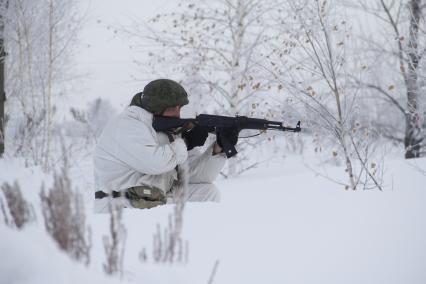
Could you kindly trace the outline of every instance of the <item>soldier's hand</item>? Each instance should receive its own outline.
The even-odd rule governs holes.
[[[239,131],[237,129],[233,128],[218,128],[217,131],[216,135],[217,137],[217,143],[222,149],[223,147],[223,145],[222,140],[224,139],[228,140],[234,147],[237,144],[238,140]]]
[[[182,133],[182,137],[185,141],[187,145],[187,149],[188,151],[198,146],[203,146],[208,136],[208,132],[205,128],[198,126],[196,126],[191,129],[183,131]]]

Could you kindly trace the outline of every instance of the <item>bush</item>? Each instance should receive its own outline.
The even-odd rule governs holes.
[[[1,188],[5,200],[5,204],[0,196],[0,205],[2,212],[4,216],[4,221],[8,226],[15,227],[21,229],[25,224],[35,220],[35,216],[33,207],[23,198],[20,187],[16,180],[12,186],[6,182],[2,184]]]
[[[110,213],[110,236],[104,236],[103,240],[106,257],[106,263],[103,264],[104,271],[110,275],[120,273],[122,276],[123,270],[123,260],[125,248],[125,244],[126,232],[124,225],[121,220],[122,218],[122,208],[116,208],[112,206],[109,207]]]
[[[87,266],[90,262],[91,236],[91,231],[89,227],[85,225],[85,216],[82,195],[73,191],[71,187],[71,183],[65,166],[60,174],[54,173],[54,182],[53,187],[46,192],[43,185],[40,195],[43,215],[47,232],[52,236],[62,250],[66,251],[71,257],[79,261],[84,261]]]

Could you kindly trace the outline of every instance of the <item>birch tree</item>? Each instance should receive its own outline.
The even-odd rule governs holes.
[[[66,82],[71,79],[72,69],[72,58],[75,47],[77,33],[81,25],[81,17],[78,10],[76,1],[54,0],[43,0],[31,1],[17,0],[11,2],[8,11],[6,35],[8,39],[7,50],[9,54],[6,62],[8,83],[7,87],[9,96],[8,104],[11,121],[9,130],[14,143],[15,154],[25,156],[28,163],[41,164],[45,170],[49,169],[52,156],[52,147],[53,123],[55,115],[55,98],[64,93],[66,89]]]
[[[381,0],[372,2],[362,2],[352,5],[374,16],[380,29],[367,32],[364,36],[365,42],[364,47],[367,51],[364,59],[370,70],[377,75],[368,77],[358,81],[366,89],[385,100],[386,104],[382,109],[384,114],[381,118],[377,118],[377,125],[385,137],[404,145],[406,159],[419,157],[425,154],[426,124],[426,97],[423,95],[426,83],[424,73],[425,69],[424,54],[426,50],[426,31],[424,10],[426,3],[421,0],[415,0],[395,1]],[[401,123],[391,118],[389,114],[393,114]]]
[[[263,68],[270,73],[284,86],[286,97],[299,101],[304,108],[307,127],[311,129],[315,140],[324,144],[327,140],[333,148],[328,155],[334,159],[343,161],[347,175],[347,181],[336,181],[342,184],[346,189],[369,188],[381,188],[380,178],[376,177],[378,165],[371,160],[372,149],[371,136],[374,134],[368,124],[362,124],[359,118],[360,106],[359,90],[351,88],[349,74],[353,73],[353,65],[350,60],[355,55],[350,53],[351,35],[350,28],[346,20],[344,10],[336,1],[308,0],[288,1],[287,8],[288,14],[284,14],[276,20],[281,29],[279,39],[274,47],[274,53],[269,57],[270,63]],[[316,150],[321,151],[319,146]]]
[[[4,108],[6,98],[5,93],[4,70],[4,62],[6,54],[4,50],[5,50],[4,35],[5,37],[4,29],[5,31],[5,18],[7,10],[8,5],[8,1],[2,0],[0,2],[0,159],[4,152],[4,127],[5,123]]]
[[[174,78],[183,82],[190,92],[190,99],[191,105],[195,106],[195,114],[206,112],[232,116],[238,115],[250,115],[254,104],[269,99],[266,93],[271,87],[271,81],[269,77],[264,77],[258,72],[259,68],[257,63],[261,54],[266,52],[272,35],[271,30],[272,24],[269,20],[269,14],[276,12],[280,5],[278,1],[240,0],[223,1],[202,1],[182,1],[176,11],[169,13],[159,14],[147,24],[137,23],[126,32],[140,39],[140,48],[151,57],[147,62],[143,60],[139,61],[141,67],[153,74]],[[230,160],[229,174],[233,175],[242,170],[236,167],[245,159],[243,150],[237,158]],[[244,148],[249,145],[240,140],[239,147]]]

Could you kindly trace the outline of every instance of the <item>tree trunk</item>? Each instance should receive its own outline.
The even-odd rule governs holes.
[[[4,152],[5,146],[5,140],[4,127],[5,123],[4,108],[5,101],[4,80],[4,54],[3,50],[4,48],[3,39],[0,39],[0,158],[1,158]]]
[[[237,25],[233,31],[233,46],[232,59],[230,69],[230,92],[231,96],[230,101],[230,112],[232,116],[236,115],[238,111],[239,102],[240,100],[238,92],[238,83],[241,76],[240,66],[241,56],[241,51],[245,34],[245,27],[244,20],[247,13],[246,8],[244,1],[237,1],[235,10],[235,17],[237,21]],[[228,176],[236,176],[238,173],[238,165],[241,160],[235,157],[232,159],[228,160]],[[240,156],[243,154],[241,152]]]
[[[45,128],[45,137],[46,149],[45,149],[43,166],[46,171],[50,168],[51,145],[52,125],[52,97],[53,63],[53,49],[54,25],[53,15],[54,11],[53,0],[50,0],[49,5],[49,29],[48,52],[48,73],[47,92],[45,102],[46,119]]]
[[[6,98],[5,94],[4,73],[4,60],[6,55],[4,51],[4,15],[0,14],[0,158],[2,157],[5,149],[5,133],[4,135],[5,127],[5,120],[4,107]],[[6,12],[8,2],[4,3],[4,1],[0,1],[0,13]]]
[[[411,17],[409,31],[408,56],[407,88],[407,99],[406,122],[406,127],[404,143],[405,145],[405,159],[416,158],[420,156],[421,144],[423,140],[419,112],[419,99],[418,74],[419,53],[418,48],[418,40],[419,24],[421,13],[420,5],[422,0],[411,0],[409,6]]]

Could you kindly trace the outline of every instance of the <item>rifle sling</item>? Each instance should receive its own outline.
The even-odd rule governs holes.
[[[128,193],[126,192],[112,191],[112,198],[117,198],[122,196],[126,196],[124,197],[128,198]],[[102,191],[96,191],[95,194],[95,199],[101,199],[106,197],[110,195]]]

